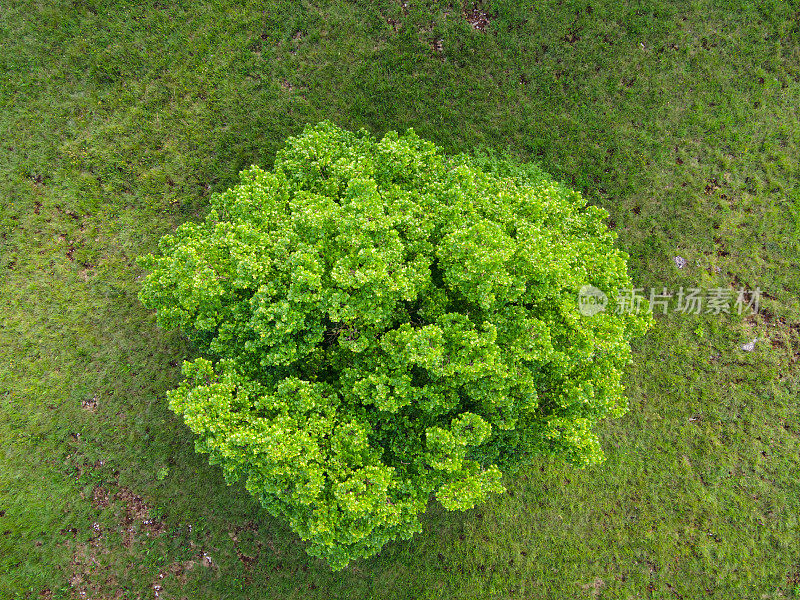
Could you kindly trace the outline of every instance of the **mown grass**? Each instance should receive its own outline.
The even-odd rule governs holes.
[[[154,598],[156,584],[161,598],[800,598],[799,486],[800,230],[800,12],[792,3],[774,1],[483,2],[490,21],[484,32],[472,28],[459,4],[428,2],[187,2],[17,1],[0,9],[0,273],[0,449],[0,597]],[[465,514],[451,514],[431,503],[422,534],[335,574],[311,557],[285,525],[266,516],[240,486],[226,487],[219,470],[194,453],[192,435],[166,408],[165,392],[179,382],[179,362],[192,352],[175,332],[160,331],[138,301],[136,255],[153,250],[159,237],[187,219],[202,218],[210,193],[228,188],[249,163],[268,167],[285,138],[322,119],[380,134],[409,127],[454,153],[483,143],[535,161],[609,211],[638,287],[760,287],[765,293],[759,315],[663,315],[650,335],[638,342],[627,385],[631,411],[601,428],[607,463],[581,472],[545,458],[508,483],[509,493]],[[687,258],[687,267],[676,269],[674,256]],[[739,347],[758,337],[750,354]]]

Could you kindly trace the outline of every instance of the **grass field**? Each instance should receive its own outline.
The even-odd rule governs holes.
[[[11,0],[0,7],[0,552],[0,598],[303,598],[757,599],[800,598],[800,67],[800,4],[775,0],[486,1],[476,6],[422,0],[362,2],[198,1]],[[545,458],[507,483],[508,493],[468,513],[450,513],[431,502],[420,535],[335,574],[309,555],[287,526],[265,515],[241,485],[226,487],[220,470],[195,453],[191,433],[166,407],[165,393],[180,381],[180,362],[192,352],[176,333],[159,330],[139,302],[136,256],[153,250],[159,237],[184,221],[203,217],[210,194],[235,184],[239,170],[253,163],[268,168],[285,138],[322,119],[380,135],[409,127],[453,153],[484,144],[534,161],[608,211],[638,287],[762,289],[758,314],[658,314],[655,328],[637,343],[626,385],[631,411],[600,431],[607,462],[582,471]],[[756,338],[752,353],[740,347]]]

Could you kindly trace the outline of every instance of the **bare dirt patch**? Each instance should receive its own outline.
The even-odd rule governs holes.
[[[90,494],[80,493],[98,512],[111,507],[117,510],[117,521],[110,525],[98,522],[92,523],[88,541],[77,541],[78,530],[74,528],[60,530],[61,534],[67,538],[64,543],[70,548],[72,556],[66,576],[74,598],[116,599],[125,597],[125,591],[117,580],[112,569],[106,562],[106,556],[120,550],[119,543],[125,548],[135,548],[137,544],[143,544],[145,536],[151,539],[160,535],[167,529],[162,519],[152,517],[151,508],[143,499],[128,488],[118,484],[119,471],[113,471],[113,478],[93,487]],[[185,572],[192,568],[188,564],[174,563],[162,570],[159,579],[151,586],[154,592],[160,592],[161,580],[168,576],[176,576],[181,583],[185,583]],[[105,464],[101,459],[93,463],[84,462],[75,466],[81,471],[97,470]],[[196,561],[202,561],[205,553],[197,552]],[[120,540],[113,533],[121,535],[121,542],[112,540]]]
[[[86,399],[82,401],[82,407],[83,409],[93,413],[97,411],[96,410],[98,405],[98,400],[96,394],[90,399]]]
[[[80,599],[115,600],[125,597],[125,592],[119,585],[114,576],[107,567],[102,567],[99,561],[101,550],[97,541],[89,544],[76,543],[70,565],[70,574],[68,581],[73,590],[73,596]]]
[[[493,16],[482,9],[479,3],[475,3],[470,7],[465,7],[464,12],[464,17],[471,26],[474,29],[485,33],[486,29],[490,23]]]
[[[110,505],[109,498],[109,494],[107,490],[101,486],[95,486],[92,493],[92,506],[96,509],[101,509],[106,508]]]
[[[161,534],[166,528],[164,523],[159,519],[155,519],[150,517],[151,509],[140,497],[135,494],[128,488],[123,486],[119,490],[114,496],[114,500],[123,502],[125,506],[122,524],[124,528],[123,535],[123,546],[130,547],[133,541],[136,530],[137,523],[147,536],[156,536]]]

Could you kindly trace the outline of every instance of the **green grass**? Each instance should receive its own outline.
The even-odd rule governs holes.
[[[156,584],[161,598],[605,598],[609,599],[800,598],[800,410],[800,259],[800,11],[789,2],[699,1],[571,2],[483,2],[491,20],[485,32],[472,29],[457,3],[381,0],[374,2],[120,2],[84,0],[18,1],[0,8],[0,469],[0,598],[112,598],[153,598]],[[254,163],[267,168],[285,138],[322,119],[378,134],[410,127],[453,153],[484,144],[533,160],[608,210],[638,287],[759,287],[766,293],[758,316],[665,315],[637,345],[627,381],[631,412],[601,428],[607,463],[581,472],[545,458],[507,484],[510,492],[471,512],[450,514],[432,502],[420,534],[334,575],[284,525],[266,515],[240,486],[226,487],[220,471],[194,452],[192,434],[166,409],[165,393],[179,382],[179,363],[192,352],[176,333],[160,331],[137,300],[139,270],[133,261],[182,221],[203,217],[209,194],[235,184],[240,169]],[[753,353],[739,348],[757,336]],[[674,256],[689,260],[679,271]]]

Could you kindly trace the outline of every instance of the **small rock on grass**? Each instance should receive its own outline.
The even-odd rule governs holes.
[[[758,340],[758,338],[755,338],[750,342],[743,345],[741,347],[742,350],[747,352],[751,352],[755,349],[755,344]]]

